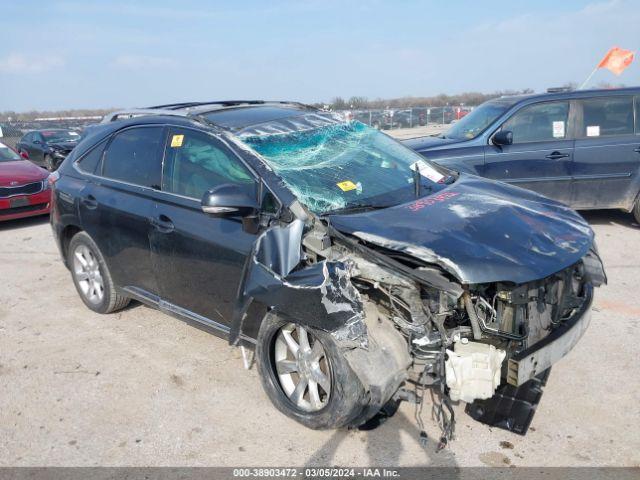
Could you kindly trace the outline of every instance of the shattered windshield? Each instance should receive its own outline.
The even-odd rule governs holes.
[[[500,116],[504,113],[513,105],[514,101],[489,101],[476,108],[453,125],[442,137],[460,140],[472,139],[476,137],[480,134]]]
[[[267,135],[249,135],[241,137],[243,142],[263,157],[271,168],[282,178],[292,192],[313,211],[320,214],[354,208],[385,207],[409,201],[416,197],[416,193],[429,194],[444,187],[445,177],[422,157],[384,134],[359,122],[355,121],[334,124],[306,130]],[[419,193],[414,184],[414,178],[421,178]],[[415,173],[416,162],[420,174]]]

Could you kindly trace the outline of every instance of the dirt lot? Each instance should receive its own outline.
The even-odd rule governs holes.
[[[452,125],[436,124],[431,124],[427,126],[408,128],[389,130],[385,130],[386,133],[395,138],[401,140],[425,136],[437,135],[447,130]]]
[[[434,440],[425,449],[420,446],[412,406],[404,405],[396,416],[374,431],[310,431],[275,411],[262,390],[255,370],[244,371],[239,350],[228,346],[226,342],[140,304],[120,313],[104,316],[92,313],[81,302],[58,256],[46,218],[17,221],[0,225],[0,466],[33,465],[223,465],[227,466],[380,465],[534,465],[539,466],[640,465],[640,434],[636,427],[640,412],[640,357],[637,350],[640,331],[640,248],[640,230],[629,215],[617,212],[593,212],[586,215],[596,231],[610,282],[598,291],[592,325],[576,348],[553,370],[529,435],[523,437],[473,422],[458,408],[457,440],[437,455]],[[425,418],[432,441],[438,435],[426,406]]]

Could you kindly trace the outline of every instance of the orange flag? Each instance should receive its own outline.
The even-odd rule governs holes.
[[[634,58],[634,52],[616,47],[612,47],[607,53],[598,65],[598,68],[606,68],[616,75],[620,75],[632,62]]]

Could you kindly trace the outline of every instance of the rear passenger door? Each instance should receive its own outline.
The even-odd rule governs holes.
[[[170,130],[166,144],[162,188],[158,194],[152,222],[154,226],[150,235],[155,270],[164,307],[180,313],[225,333],[231,318],[245,260],[258,236],[245,230],[242,217],[227,216],[219,217],[206,214],[201,209],[201,198],[207,191],[220,185],[232,183],[240,185],[253,195],[256,195],[256,181],[253,175],[238,157],[228,147],[215,137],[201,131],[177,127]]]
[[[109,267],[115,283],[121,287],[128,287],[143,295],[158,295],[158,289],[152,265],[149,240],[150,220],[155,208],[154,195],[161,185],[162,151],[166,128],[156,125],[131,127],[118,132],[106,144],[104,151],[97,149],[79,161],[77,167],[86,173],[89,181],[80,193],[79,210],[82,223],[85,229],[98,245]]]
[[[572,204],[575,208],[630,208],[638,192],[638,173],[640,169],[640,139],[634,130],[634,100],[632,96],[618,95],[577,100],[577,136],[575,146],[573,173],[574,180]]]
[[[566,203],[571,200],[571,164],[573,156],[574,144],[569,123],[570,115],[569,101],[548,101],[525,106],[516,112],[501,126],[501,130],[513,132],[513,144],[500,146],[488,144],[485,151],[485,176],[529,189],[553,199]]]

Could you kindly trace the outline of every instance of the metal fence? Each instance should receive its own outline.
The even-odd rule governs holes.
[[[447,125],[459,120],[469,113],[474,108],[467,106],[449,106],[441,107],[419,106],[400,109],[355,109],[342,111],[349,118],[354,119],[376,128],[383,129],[394,129],[422,127],[436,125]]]
[[[70,117],[48,118],[37,119],[28,121],[4,121],[0,122],[0,142],[13,148],[22,137],[23,135],[32,130],[37,130],[51,128],[66,128],[80,132],[88,125],[98,123],[102,117],[98,116],[90,117]]]

